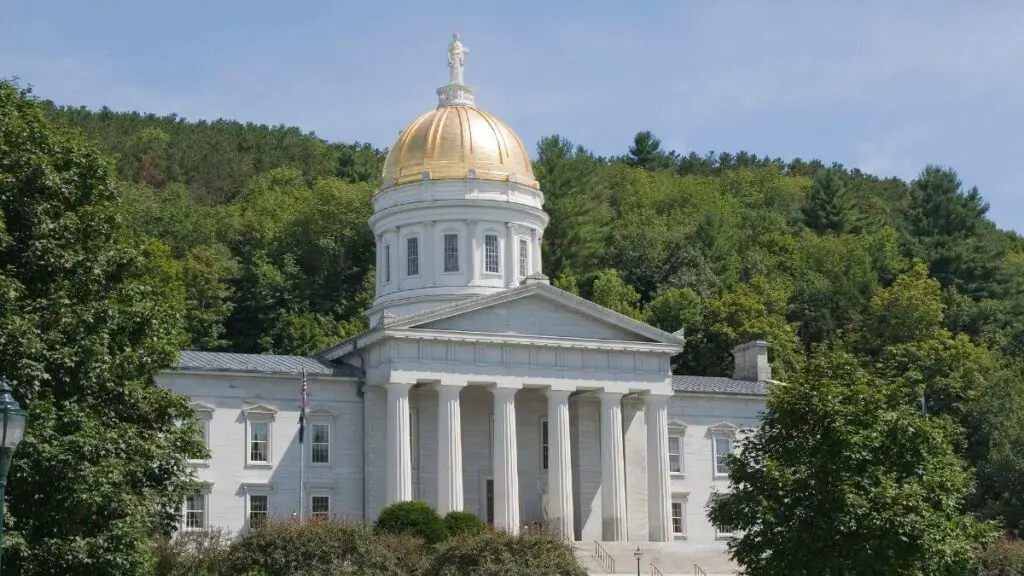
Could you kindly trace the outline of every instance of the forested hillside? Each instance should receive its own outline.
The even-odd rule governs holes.
[[[822,162],[763,158],[749,153],[686,155],[664,150],[651,132],[640,132],[620,157],[604,158],[555,135],[538,143],[535,166],[552,220],[544,238],[544,270],[558,286],[672,332],[685,327],[688,345],[674,369],[691,374],[729,374],[733,344],[758,337],[771,342],[774,374],[785,380],[818,345],[833,344],[854,353],[872,373],[905,383],[909,401],[922,403],[928,412],[949,414],[968,430],[961,451],[978,472],[973,509],[1004,520],[1011,533],[1024,531],[1024,370],[1018,360],[1024,353],[1024,243],[1016,234],[998,230],[986,216],[988,207],[977,189],[965,189],[952,169],[926,166],[913,182],[874,176]],[[297,129],[224,121],[192,122],[179,118],[47,106],[50,118],[79,128],[113,158],[124,187],[125,214],[134,228],[167,244],[185,288],[189,342],[193,349],[307,354],[364,328],[362,313],[373,296],[373,246],[367,219],[384,152],[369,145],[329,143]]]

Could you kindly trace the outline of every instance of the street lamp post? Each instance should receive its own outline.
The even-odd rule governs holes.
[[[636,550],[633,554],[637,562],[637,576],[641,576],[641,559],[643,555],[639,545]]]
[[[3,534],[5,526],[5,492],[7,478],[14,452],[24,436],[27,419],[27,414],[13,397],[11,387],[5,379],[0,378],[0,571],[2,571]]]

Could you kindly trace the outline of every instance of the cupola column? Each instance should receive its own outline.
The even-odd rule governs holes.
[[[504,273],[505,271],[505,286],[514,286],[516,282],[517,265],[515,241],[515,224],[508,222],[506,224],[507,230]]]
[[[423,248],[420,253],[421,267],[421,272],[424,276],[424,284],[427,286],[434,286],[436,270],[439,260],[435,254],[434,229],[434,221],[426,221],[423,225]]]
[[[541,245],[542,239],[541,232],[537,229],[531,229],[532,241],[532,250],[533,252],[531,260],[532,260],[530,274],[542,272],[541,259],[542,258],[541,251]]]
[[[479,248],[477,236],[477,221],[467,221],[467,259],[468,285],[477,285],[480,277],[479,270]]]

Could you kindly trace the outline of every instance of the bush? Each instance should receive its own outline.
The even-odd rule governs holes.
[[[213,529],[200,532],[182,532],[171,538],[158,541],[155,548],[156,562],[154,572],[155,576],[218,576],[225,573],[230,533],[222,529]]]
[[[451,511],[444,518],[445,527],[449,537],[460,536],[472,536],[481,534],[487,531],[487,525],[475,514],[463,511]]]
[[[1024,541],[1004,538],[995,542],[982,552],[978,560],[977,576],[1016,576],[1024,574]]]
[[[471,574],[475,576],[534,576],[539,574],[566,576],[586,576],[587,572],[579,563],[572,548],[557,538],[538,530],[527,530],[516,536],[501,532],[490,532],[478,535],[450,539],[438,548],[431,564],[424,574],[428,576],[458,576]]]
[[[408,501],[395,503],[384,508],[379,515],[376,525],[377,533],[405,534],[421,538],[428,544],[435,544],[444,540],[447,536],[444,520],[427,503],[419,501]]]
[[[388,549],[394,556],[402,573],[408,575],[417,575],[422,573],[430,564],[432,549],[428,547],[422,538],[405,534],[382,533],[376,536],[384,547]]]
[[[288,521],[272,521],[233,543],[228,553],[226,574],[262,574],[278,576],[331,576],[342,575],[403,576],[408,573],[402,570],[396,558],[370,528],[362,524],[327,521],[303,523]]]

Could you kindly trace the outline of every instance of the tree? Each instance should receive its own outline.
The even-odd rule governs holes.
[[[641,131],[636,134],[625,161],[628,165],[651,171],[661,170],[673,168],[678,162],[678,155],[674,152],[666,152],[661,149],[661,140],[654,136],[651,131]]]
[[[913,404],[908,404],[899,386],[871,377],[851,355],[830,348],[819,353],[791,380],[772,389],[760,428],[742,442],[738,454],[729,458],[730,492],[714,500],[709,513],[712,523],[734,527],[742,535],[728,544],[730,553],[749,576],[848,576],[864,574],[885,574],[915,576],[959,576],[966,574],[979,548],[995,536],[995,527],[962,512],[971,484],[971,475],[954,450],[961,432],[949,418],[921,416]]]
[[[842,171],[836,167],[818,173],[813,180],[803,212],[805,225],[819,234],[834,233],[843,233],[850,227],[851,213],[852,208],[847,197],[846,185]]]
[[[641,314],[637,308],[639,296],[635,289],[624,281],[615,269],[607,269],[599,272],[593,277],[590,299],[594,302],[621,314],[639,319]]]
[[[12,382],[18,401],[30,411],[29,428],[11,468],[7,494],[10,525],[5,567],[23,575],[150,574],[153,557],[150,537],[177,524],[177,512],[191,485],[185,459],[205,455],[187,400],[155,385],[153,374],[174,362],[185,335],[182,326],[184,295],[179,273],[165,245],[140,238],[123,225],[121,204],[110,164],[78,135],[46,122],[41,104],[17,86],[4,82],[0,84],[0,346],[0,374]]]

